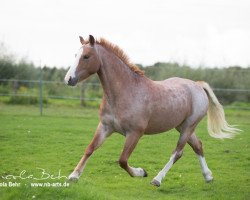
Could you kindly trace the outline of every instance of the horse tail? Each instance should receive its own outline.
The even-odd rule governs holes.
[[[207,114],[207,118],[208,132],[211,137],[223,139],[224,138],[232,138],[238,133],[242,130],[235,128],[235,126],[231,125],[228,124],[225,118],[225,115],[224,110],[222,106],[219,102],[213,91],[208,83],[201,81],[198,82],[197,82],[205,91],[207,95],[209,100],[209,104]]]

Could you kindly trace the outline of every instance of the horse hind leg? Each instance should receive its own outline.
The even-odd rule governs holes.
[[[152,185],[159,187],[161,184],[161,182],[164,178],[167,173],[176,161],[181,158],[185,144],[186,144],[188,139],[190,135],[190,131],[189,129],[185,129],[187,130],[182,133],[181,133],[178,141],[176,149],[174,151],[171,156],[169,161],[168,162],[164,167],[157,175],[156,178],[155,176],[151,182]]]
[[[202,144],[200,140],[197,137],[195,133],[194,133],[189,137],[188,142],[188,143],[192,148],[196,154],[198,158],[202,171],[202,173],[206,182],[211,182],[213,179],[211,170],[208,168],[203,152]]]

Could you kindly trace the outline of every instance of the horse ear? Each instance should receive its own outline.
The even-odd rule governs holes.
[[[93,36],[91,35],[89,35],[89,41],[91,46],[94,46],[95,42],[95,40]]]
[[[79,36],[80,41],[83,46],[84,44],[84,40],[82,36]]]

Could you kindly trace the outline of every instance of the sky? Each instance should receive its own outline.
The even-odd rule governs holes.
[[[132,62],[142,64],[146,66],[159,62],[176,62],[196,67],[202,66],[209,67],[226,67],[231,65],[250,66],[250,0],[122,0],[9,0],[0,0],[0,39],[7,47],[8,51],[13,52],[19,58],[23,57],[37,64],[60,67],[69,67],[74,60],[74,55],[80,47],[79,34],[85,38],[90,34],[97,38],[103,37],[121,47],[128,55]]]

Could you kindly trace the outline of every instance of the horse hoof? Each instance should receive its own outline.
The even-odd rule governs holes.
[[[206,182],[209,183],[213,181],[213,177],[211,176],[207,176],[205,179]]]
[[[68,181],[72,182],[76,182],[80,179],[79,178],[75,177],[70,177],[69,176]]]
[[[212,182],[213,178],[212,176],[212,172],[210,170],[206,173],[202,175],[204,176],[206,182],[208,182],[206,183]]]
[[[155,179],[153,179],[150,183],[155,186],[158,187],[160,187],[161,183]]]
[[[148,175],[146,171],[146,170],[143,169],[144,174],[143,177],[147,177]]]
[[[79,177],[74,171],[68,178],[69,181],[73,182],[77,182],[79,179]]]

